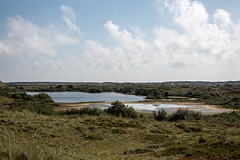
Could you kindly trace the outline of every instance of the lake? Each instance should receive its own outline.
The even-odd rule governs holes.
[[[62,103],[66,103],[87,102],[109,102],[105,104],[101,103],[92,104],[84,105],[78,104],[80,105],[75,105],[75,107],[94,107],[103,109],[108,107],[112,104],[110,102],[112,102],[116,101],[117,100],[121,102],[136,102],[134,103],[123,103],[126,105],[133,107],[135,110],[140,111],[147,112],[151,112],[155,110],[162,109],[166,110],[169,114],[177,110],[175,109],[182,108],[192,109],[200,112],[210,114],[215,113],[230,112],[233,110],[227,109],[221,109],[207,108],[203,106],[199,106],[172,104],[162,104],[140,103],[136,103],[137,101],[141,101],[145,100],[144,97],[145,96],[127,95],[113,92],[97,93],[72,92],[27,92],[27,94],[31,95],[35,95],[41,93],[45,93],[52,97],[52,98],[55,102]]]
[[[144,100],[144,96],[128,95],[112,92],[97,93],[93,93],[75,92],[25,92],[30,95],[35,95],[41,93],[45,93],[49,95],[55,102],[62,103],[67,103],[86,102],[113,102],[117,100],[121,102],[131,102],[142,101]]]

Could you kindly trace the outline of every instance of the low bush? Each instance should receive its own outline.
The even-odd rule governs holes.
[[[23,106],[23,109],[30,110],[28,111],[39,113],[37,114],[51,115],[53,113],[54,109],[54,104],[40,103],[42,102],[36,101],[30,101],[26,102]]]
[[[32,97],[36,100],[41,102],[42,103],[54,103],[54,102],[50,96],[48,94],[44,93],[40,93],[40,94],[35,95]]]
[[[156,120],[161,121],[169,121],[186,120],[199,120],[204,116],[200,113],[202,112],[191,111],[193,110],[183,109],[181,108],[179,109],[175,112],[170,115],[168,115],[166,111],[163,109],[157,111],[153,111],[153,115]]]
[[[170,115],[169,120],[170,121],[185,120],[199,120],[203,117],[202,116],[201,112],[191,111],[193,110],[183,109],[181,108],[179,109],[174,113]]]
[[[134,110],[134,108],[126,106],[122,103],[118,101],[114,102],[111,104],[112,106],[105,110],[108,114],[113,115],[119,117],[137,118],[138,117],[138,113]]]
[[[167,112],[163,109],[157,111],[153,111],[153,115],[156,120],[163,121],[168,119],[168,117]]]
[[[209,116],[213,119],[215,119],[221,121],[236,122],[240,122],[240,111],[233,111],[229,113],[226,113],[216,114]]]
[[[21,93],[23,94],[19,94],[24,101],[25,99],[25,102],[23,106],[23,109],[29,110],[29,111],[38,113],[39,114],[51,115],[54,111],[54,106],[58,106],[58,104],[56,104],[48,94],[43,93],[36,95],[32,96],[25,94],[27,93]]]
[[[126,106],[120,102],[118,101],[112,103],[112,106],[107,109],[103,110],[96,108],[85,107],[80,109],[74,109],[63,111],[59,111],[58,114],[61,115],[89,115],[96,116],[105,115],[107,114],[119,117],[136,118],[138,117],[138,113],[131,107]]]

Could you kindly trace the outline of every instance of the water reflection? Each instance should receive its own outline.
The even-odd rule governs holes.
[[[132,107],[136,110],[151,110],[151,111],[160,109],[177,108],[189,108],[194,106],[188,106],[173,104],[145,104],[133,103],[127,104],[129,103],[125,104]]]

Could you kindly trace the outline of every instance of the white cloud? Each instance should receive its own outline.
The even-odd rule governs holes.
[[[2,41],[0,41],[0,54],[7,54],[11,55],[22,54],[22,53],[27,54],[32,54],[39,53],[49,55],[55,55],[56,53],[55,49],[54,49],[51,37],[51,33],[46,29],[44,28],[40,28],[36,25],[26,20],[20,16],[18,16],[15,18],[11,17],[7,19],[7,24],[8,30],[7,37]]]
[[[116,42],[115,46],[104,47],[100,42],[89,41],[87,47],[84,48],[84,59],[87,59],[96,66],[101,66],[107,68],[113,66],[118,68],[123,65],[125,69],[138,68],[142,68],[153,65],[157,66],[164,65],[170,65],[176,67],[185,67],[206,64],[215,64],[220,59],[231,61],[236,61],[232,56],[239,57],[238,53],[240,50],[237,44],[240,44],[239,38],[239,29],[236,24],[232,23],[230,18],[230,14],[223,10],[216,10],[213,16],[216,23],[209,23],[209,15],[202,3],[198,1],[182,0],[157,0],[159,9],[166,8],[173,17],[172,21],[176,28],[180,26],[181,30],[177,30],[166,28],[162,26],[154,29],[154,34],[155,36],[151,42],[144,40],[144,36],[141,36],[140,28],[137,27],[131,28],[138,32],[134,38],[133,34],[125,29],[121,30],[119,26],[110,21],[105,23],[105,27],[112,39]],[[222,27],[230,27],[232,30],[227,30]]]
[[[50,70],[52,71],[56,71],[58,70],[62,71],[68,68],[67,67],[68,64],[62,62],[62,61],[51,59],[44,59],[42,60],[37,60],[33,62],[34,66],[38,71],[42,71],[46,72]]]
[[[17,18],[10,17],[7,19],[7,23],[8,31],[6,37],[6,38],[1,41],[0,42],[0,56],[1,54],[12,55],[34,55],[38,54],[41,55],[45,55],[56,56],[57,54],[58,47],[62,46],[63,45],[73,45],[77,44],[79,40],[75,37],[70,35],[65,32],[60,30],[53,26],[42,27],[42,28],[35,24],[27,20],[20,16],[15,17]]]
[[[145,38],[146,34],[142,32],[140,28],[137,26],[131,25],[130,23],[130,29],[133,30],[134,33],[137,38]]]
[[[7,20],[8,33],[4,39],[0,41],[0,55],[17,55],[23,57],[30,55],[35,55],[30,58],[33,68],[43,75],[47,73],[50,75],[55,73],[60,75],[64,74],[69,75],[84,74],[94,78],[94,74],[99,75],[112,75],[113,73],[122,73],[127,72],[131,78],[135,76],[131,74],[138,72],[138,76],[142,75],[142,71],[147,74],[153,74],[155,78],[162,69],[162,74],[171,76],[171,67],[179,68],[180,72],[174,70],[172,73],[185,77],[184,70],[188,72],[190,79],[193,74],[199,78],[203,75],[215,77],[207,71],[205,66],[212,67],[211,71],[218,68],[222,63],[227,64],[238,65],[240,58],[240,20],[237,24],[232,21],[229,13],[222,9],[216,10],[213,15],[209,15],[202,3],[198,1],[182,0],[156,0],[160,11],[167,11],[172,17],[172,28],[168,28],[161,26],[153,28],[153,36],[150,41],[146,40],[145,35],[138,26],[131,25],[130,30],[124,29],[111,21],[107,21],[104,25],[109,37],[114,41],[113,45],[103,45],[100,41],[87,40],[81,44],[79,38],[80,28],[75,23],[77,18],[72,8],[62,5],[60,8],[63,13],[62,17],[68,28],[68,30],[53,25],[41,27],[19,16]],[[196,73],[193,68],[198,69],[199,72],[203,67],[207,73]],[[210,22],[209,17],[213,17],[213,22]],[[68,57],[62,57],[63,53]],[[125,75],[126,79],[129,76]],[[101,71],[102,73],[96,73]]]
[[[85,65],[86,66],[95,68],[112,69],[125,69],[130,66],[129,65],[128,59],[126,59],[125,53],[120,49],[122,48],[114,47],[116,48],[107,47],[103,47],[99,42],[91,41],[86,41],[83,47],[84,49],[81,58],[81,63]]]
[[[70,30],[76,31],[76,32],[80,33],[80,28],[75,24],[73,23],[76,22],[76,18],[74,10],[70,7],[68,7],[64,5],[63,5],[59,8],[63,11],[63,15],[62,17],[65,22]]]
[[[76,18],[74,10],[70,7],[68,7],[64,5],[63,4],[60,8],[63,12],[65,16],[69,17],[70,18],[75,21],[76,21]]]
[[[55,42],[60,44],[69,45],[77,44],[79,41],[77,38],[73,37],[70,36],[64,33],[58,33],[54,35]]]
[[[210,24],[209,20],[209,16],[205,8],[202,3],[198,1],[182,0],[168,0],[160,1],[162,0],[157,0],[157,4],[159,7],[159,9],[166,7],[173,16],[173,21],[176,27],[181,27],[181,32],[176,31],[178,35],[172,40],[169,36],[169,44],[175,43],[176,39],[180,39],[179,41],[183,44],[175,48],[175,52],[181,50],[189,53],[188,56],[193,57],[196,55],[203,57],[205,56],[205,60],[212,59],[213,62],[217,58],[227,58],[231,56],[235,52],[236,44],[240,42],[240,41],[234,42],[233,37],[235,37],[236,32],[232,32],[233,28],[236,28],[236,24],[232,23],[229,13],[222,9],[216,10],[213,16],[215,23]],[[185,37],[184,39],[181,37]]]
[[[147,63],[148,63],[153,60],[152,50],[151,46],[148,42],[144,40],[140,37],[136,37],[134,38],[131,33],[126,30],[120,31],[120,27],[119,26],[112,23],[112,21],[108,21],[105,25],[105,27],[109,33],[112,38],[118,43],[118,47],[125,53],[125,56],[126,58],[133,67],[138,67]]]
[[[231,18],[230,19],[231,14],[226,11],[222,9],[217,9],[214,14],[214,20],[217,25],[218,23],[220,27],[224,29],[230,27],[231,27],[232,23]]]
[[[209,18],[205,8],[202,3],[198,1],[182,0],[156,0],[156,5],[161,13],[168,12],[172,15],[173,19],[173,22],[184,30],[186,31],[192,28],[199,27],[207,22]]]
[[[82,59],[90,65],[94,65],[94,67],[100,66],[107,69],[109,68],[128,69],[139,68],[139,69],[151,66],[152,65],[158,66],[161,65],[171,65],[176,67],[179,66],[183,67],[184,66],[195,65],[205,63],[211,63],[212,61],[205,54],[198,53],[197,49],[193,48],[192,47],[191,43],[186,35],[181,34],[176,31],[164,28],[165,27],[156,28],[154,32],[155,36],[153,42],[149,42],[145,40],[140,37],[133,37],[129,31],[125,30],[120,30],[120,27],[112,22],[113,21],[109,21],[104,25],[110,35],[116,43],[116,46],[110,47],[112,46],[104,47],[101,43],[93,41],[89,41],[84,47],[84,56]]]

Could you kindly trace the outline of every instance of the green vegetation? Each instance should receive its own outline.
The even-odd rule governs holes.
[[[1,90],[7,88],[7,85],[5,84],[0,81],[0,88]]]
[[[133,109],[126,106],[119,102],[114,102],[110,108],[104,111],[96,108],[83,108],[79,110],[71,110],[54,112],[53,108],[57,106],[47,94],[41,94],[32,96],[19,92],[14,92],[14,88],[6,88],[0,90],[0,159],[7,160],[23,160],[32,159],[36,160],[45,159],[60,159],[58,160],[78,159],[174,159],[240,159],[240,112],[236,111],[229,113],[225,113],[213,115],[204,115],[199,112],[181,109],[172,114],[168,115],[164,110],[157,111],[152,114],[136,113]],[[187,90],[193,87],[179,86],[178,90],[174,91],[174,93],[181,92],[184,97]],[[238,96],[232,89],[238,90],[238,86],[232,86],[227,89],[230,96]],[[165,89],[169,95],[176,95],[180,96],[180,94],[172,94],[173,91]],[[226,92],[226,86],[216,86],[218,92],[223,87]],[[204,87],[200,87],[202,91]],[[209,92],[202,92],[206,94]]]
[[[204,103],[212,105],[219,105],[227,108],[240,109],[240,81],[235,81],[233,82],[177,82],[155,83],[52,83],[48,82],[30,83],[24,82],[20,83],[8,83],[12,90],[17,91],[39,91],[37,92],[46,91],[52,91],[56,92],[69,91],[74,91],[94,93],[107,92],[116,92],[126,94],[130,94],[146,96],[147,99],[152,100],[161,101],[164,99],[171,99],[171,97],[186,97],[184,98],[175,98],[171,101],[190,101],[192,102],[191,98],[194,98],[195,101]]]
[[[118,101],[112,103],[112,107],[111,105],[108,109],[103,110],[96,108],[82,107],[84,108],[78,109],[73,109],[64,111],[60,111],[55,114],[64,115],[86,115],[97,116],[110,115],[114,116],[119,117],[134,118],[132,119],[138,118],[138,113],[131,107],[126,106],[122,103]]]
[[[169,117],[170,122],[171,121],[184,120],[199,120],[201,119],[203,115],[202,116],[201,112],[198,112],[186,109],[179,109]]]
[[[86,115],[97,116],[104,115],[104,113],[101,109],[95,108],[83,107],[85,108],[77,109],[73,109],[62,111],[60,111],[56,114],[63,115],[80,115],[78,116]]]
[[[20,112],[4,111],[0,111],[0,159],[80,159],[240,159],[239,151],[240,147],[240,131],[239,127],[240,121],[239,112],[221,115],[207,116],[199,120],[158,121],[154,120],[154,116],[145,114],[142,118],[133,119],[106,115],[95,116],[86,114],[80,115],[75,114],[67,115],[43,115],[24,110]],[[236,115],[234,122],[228,121],[231,118],[232,114]]]
[[[53,112],[54,107],[58,106],[59,105],[55,103],[50,96],[44,93],[32,96],[27,94],[23,92],[15,92],[11,93],[10,91],[6,90],[0,90],[0,110],[7,110],[18,111],[27,110],[41,114],[51,115]]]
[[[111,107],[109,107],[106,111],[108,114],[113,115],[119,117],[137,118],[138,116],[137,112],[131,107],[126,106],[122,103],[118,101],[114,102],[113,102]]]
[[[191,111],[193,110],[183,109],[181,108],[179,109],[175,112],[170,115],[168,115],[166,111],[162,109],[157,111],[153,111],[153,115],[156,120],[161,121],[166,121],[166,120],[170,121],[187,120],[199,120],[204,116],[200,113],[202,112]]]
[[[155,119],[160,121],[164,121],[169,119],[169,117],[167,113],[164,109],[160,109],[162,110],[154,111],[153,110],[153,115]]]
[[[36,113],[50,115],[54,112],[53,111],[54,107],[59,105],[55,103],[50,96],[44,93],[40,93],[42,94],[35,95],[27,98],[30,98],[25,102],[24,102],[22,106],[24,110],[25,109],[26,109],[33,112],[38,112]]]

